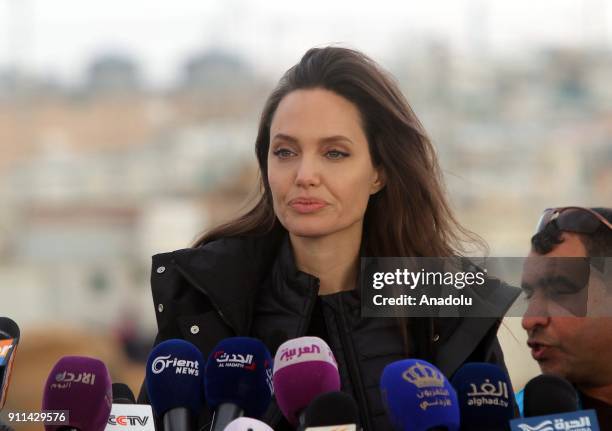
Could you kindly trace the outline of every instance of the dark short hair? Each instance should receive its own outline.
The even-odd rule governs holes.
[[[602,224],[599,227],[593,234],[578,234],[580,239],[585,246],[588,256],[593,257],[612,257],[612,230]],[[546,254],[550,252],[559,244],[564,241],[561,236],[562,232],[554,220],[547,224],[543,230],[535,234],[531,239],[532,248],[539,254]],[[612,210],[607,208],[590,208],[604,217],[612,223]]]

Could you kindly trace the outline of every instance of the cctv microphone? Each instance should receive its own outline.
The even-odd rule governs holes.
[[[247,417],[240,417],[232,421],[225,427],[223,431],[274,431],[270,426],[263,422],[259,420]]]
[[[340,378],[336,360],[331,350],[325,341],[317,337],[300,337],[281,344],[275,356],[273,379],[274,391],[277,403],[282,413],[291,425],[296,426],[299,421],[303,427],[304,417],[303,412],[315,397],[325,392],[340,391]]]
[[[316,397],[308,406],[304,412],[304,427],[306,431],[323,427],[332,427],[343,426],[342,429],[347,431],[359,429],[359,414],[356,402],[351,396],[343,392],[337,391],[324,393]]]
[[[264,343],[258,339],[247,337],[231,337],[223,340],[216,345],[208,359],[205,370],[205,387],[206,399],[210,408],[215,411],[210,431],[222,431],[235,419],[242,416],[247,416],[253,418],[259,418],[264,414],[270,403],[273,395],[272,376],[272,357]]]
[[[163,420],[163,426],[166,431],[192,431],[194,419],[204,406],[203,369],[204,362],[202,354],[198,348],[191,343],[181,339],[171,339],[163,342],[154,347],[148,358],[146,367],[145,382],[148,398],[155,415]]]
[[[136,431],[155,431],[153,412],[150,405],[143,405],[135,404],[135,398],[133,393],[127,385],[122,383],[112,383],[113,402],[110,414],[105,431],[119,431],[123,430]]]
[[[7,317],[0,317],[0,409],[2,409],[6,401],[11,374],[13,362],[16,355],[16,351],[20,337],[20,330],[17,324],[11,319]]]
[[[440,370],[433,365],[425,361],[416,359],[405,359],[388,364],[384,369],[381,378],[380,385],[382,397],[388,416],[395,429],[399,431],[431,431],[436,430],[459,431],[460,415],[457,395],[454,389]]]
[[[451,382],[457,393],[460,411],[461,431],[504,431],[508,429],[508,422],[514,418],[514,409],[512,387],[508,375],[498,366],[488,363],[466,363],[454,375]]]
[[[528,382],[524,390],[524,418],[515,419],[510,422],[511,430],[527,430],[532,429],[536,430],[555,429],[569,430],[570,429],[594,431],[599,431],[599,426],[595,410],[579,410],[580,406],[578,394],[572,385],[566,379],[552,375],[539,375]]]
[[[65,356],[60,359],[51,370],[45,385],[43,395],[42,410],[67,410],[66,423],[60,425],[56,424],[45,424],[45,431],[104,431],[111,410],[112,396],[110,375],[104,363],[98,359],[78,356]]]

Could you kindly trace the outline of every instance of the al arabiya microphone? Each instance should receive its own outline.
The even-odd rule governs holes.
[[[247,337],[233,337],[225,339],[218,343],[212,351],[206,364],[205,375],[205,387],[206,399],[210,408],[214,410],[211,431],[223,431],[230,422],[241,416],[247,416],[253,418],[259,418],[264,414],[270,403],[273,395],[272,376],[272,357],[264,343],[258,339]]]
[[[301,337],[289,340],[279,346],[275,356],[273,378],[274,391],[277,403],[281,411],[290,424],[296,427],[301,417],[302,426],[304,421],[303,412],[316,396],[324,393],[340,390],[340,378],[337,363],[331,350],[325,341],[317,337]]]
[[[148,357],[145,376],[145,383],[148,396],[153,411],[157,417],[163,420],[163,426],[166,431],[191,431],[196,417],[204,406],[203,370],[204,360],[202,354],[198,348],[191,343],[181,339],[170,339],[155,346]]]
[[[110,414],[105,431],[155,431],[153,413],[150,405],[143,405],[135,404],[135,398],[133,393],[127,385],[122,383],[112,383],[113,402]]]
[[[245,417],[240,417],[232,421],[225,427],[223,431],[274,431],[270,426],[263,422],[259,420],[253,418]]]
[[[455,372],[451,382],[457,393],[459,403],[461,424],[461,431],[506,431],[508,427],[508,422],[514,418],[514,409],[512,387],[508,375],[498,366],[488,363],[467,363]]]
[[[2,409],[6,400],[9,386],[13,363],[20,337],[20,330],[17,324],[11,319],[7,317],[0,317],[0,409]]]
[[[460,415],[457,396],[456,392],[447,379],[438,368],[426,361],[414,359],[405,359],[388,364],[384,369],[381,378],[380,385],[382,397],[388,416],[395,429],[399,431],[459,431],[460,421]]]
[[[306,431],[313,430],[318,430],[324,427],[327,429],[338,429],[338,426],[342,426],[341,430],[348,431],[360,429],[359,424],[359,414],[356,402],[351,396],[343,392],[338,391],[322,393],[314,399],[304,411],[304,421],[303,425]]]
[[[520,431],[532,429],[542,431],[547,429],[554,430],[569,430],[600,431],[595,410],[580,410],[579,399],[577,392],[569,382],[561,377],[550,375],[539,375],[528,382],[524,390],[524,418],[515,419],[510,422],[511,429]]]
[[[45,425],[45,431],[75,430],[80,431],[104,431],[111,409],[112,397],[110,376],[105,364],[98,359],[79,356],[65,356],[60,359],[52,369],[46,382],[43,395],[42,410],[68,410],[67,423],[60,425]]]

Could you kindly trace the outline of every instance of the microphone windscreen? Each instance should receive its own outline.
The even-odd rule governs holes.
[[[529,417],[538,416],[575,411],[579,409],[579,401],[577,392],[571,384],[563,378],[551,375],[539,375],[529,381],[524,388],[524,416]]]
[[[16,355],[16,351],[20,336],[20,330],[17,324],[11,319],[7,317],[0,317],[0,409],[2,409],[6,401],[14,359]]]
[[[357,406],[355,400],[349,395],[343,392],[335,391],[321,394],[312,401],[304,411],[304,427],[315,427],[350,424],[359,424],[359,415]]]
[[[148,396],[154,412],[160,418],[169,410],[180,407],[188,409],[194,416],[199,414],[200,410],[204,405],[204,394],[202,370],[204,364],[203,355],[197,347],[187,341],[179,339],[170,339],[155,346],[148,357],[145,376],[145,383]]]
[[[110,414],[112,401],[111,379],[107,368],[103,362],[94,358],[75,356],[65,356],[58,361],[51,371],[46,382],[43,395],[42,410],[68,410],[68,423],[61,425],[45,425],[46,431],[55,431],[65,427],[72,427],[80,430],[101,431],[105,429]]]
[[[512,387],[508,375],[498,366],[488,363],[467,363],[457,370],[451,381],[457,393],[459,403],[461,423],[461,429],[467,431],[491,431],[507,429],[508,422],[514,418],[514,410]]]
[[[227,425],[224,429],[224,431],[275,431],[265,423],[259,420],[247,417],[241,417],[234,420]]]
[[[388,364],[383,371],[380,384],[382,397],[389,418],[396,430],[409,431],[421,431],[436,427],[445,428],[449,431],[459,431],[460,415],[456,392],[439,369],[426,361],[414,359],[405,359]]]
[[[248,337],[232,337],[225,339],[218,343],[211,353],[206,364],[205,383],[206,399],[210,408],[215,409],[221,404],[230,403],[240,407],[248,417],[259,418],[264,414],[270,403],[273,395],[272,376],[272,357],[264,343],[257,339]]]
[[[329,346],[321,339],[317,337],[302,337],[286,341],[280,346],[275,356],[273,382],[277,404],[285,417],[294,427],[298,421],[298,416],[302,410],[306,408],[315,397],[323,393],[340,390],[340,378],[337,363]]]
[[[126,384],[122,383],[113,383],[112,386],[113,404],[135,404],[136,402],[134,394],[131,390]]]

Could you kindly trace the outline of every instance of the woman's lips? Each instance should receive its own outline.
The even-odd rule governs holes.
[[[293,209],[299,213],[305,214],[314,212],[319,210],[327,205],[324,201],[313,199],[295,199],[291,201],[290,200],[289,204]]]

